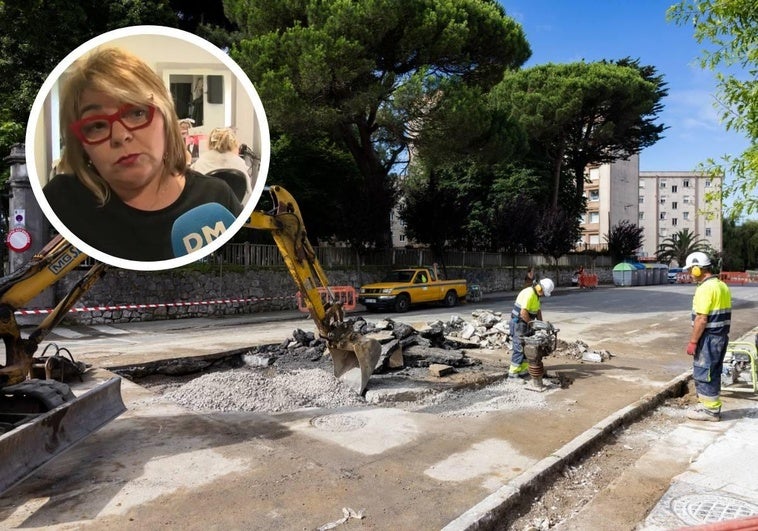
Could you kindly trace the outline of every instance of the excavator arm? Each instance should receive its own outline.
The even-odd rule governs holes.
[[[271,233],[289,271],[303,298],[321,337],[325,339],[334,365],[334,375],[362,395],[381,355],[381,347],[378,342],[354,331],[351,324],[345,320],[341,302],[335,297],[329,288],[327,278],[308,239],[307,234],[298,205],[290,193],[280,186],[269,186],[264,189],[270,195],[273,206],[269,211],[254,211],[246,227],[267,231]],[[326,301],[323,300],[319,288],[326,292]]]

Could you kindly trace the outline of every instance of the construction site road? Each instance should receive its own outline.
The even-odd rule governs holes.
[[[661,390],[691,369],[691,358],[684,353],[689,334],[693,284],[589,289],[559,288],[543,302],[543,317],[559,328],[562,341],[582,341],[592,349],[610,352],[611,359],[597,363],[548,356],[544,361],[548,373],[561,375],[563,385],[542,393],[540,406],[496,409],[469,416],[443,416],[433,409],[412,411],[391,403],[336,409],[305,408],[281,413],[239,412],[195,413],[155,394],[151,390],[125,379],[121,389],[128,411],[0,496],[0,528],[49,529],[243,529],[248,530],[343,529],[443,529],[485,499],[588,432],[593,426]],[[296,329],[316,330],[311,321],[297,312],[58,329],[49,340],[70,350],[76,359],[94,365],[80,388],[112,376],[110,369],[165,359],[202,356],[280,342]],[[403,314],[361,314],[368,322],[388,318],[416,327],[457,314],[465,318],[478,308],[509,313],[516,293],[487,294],[481,302],[452,308],[422,308]],[[758,323],[758,288],[732,285],[733,306],[732,337],[744,335]],[[484,360],[489,381],[504,379],[509,361],[507,352],[466,350],[467,356]],[[617,525],[608,521],[608,529],[623,529],[643,520],[656,501],[648,484],[640,497],[648,500]],[[474,528],[499,528],[491,522]],[[664,476],[660,493],[669,485]]]

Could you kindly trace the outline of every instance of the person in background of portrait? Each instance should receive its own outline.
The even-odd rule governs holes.
[[[243,158],[239,156],[239,150],[240,146],[235,134],[231,128],[215,128],[210,132],[209,139],[209,149],[202,153],[198,159],[192,164],[191,168],[196,171],[206,174],[214,170],[221,169],[235,169],[240,171],[245,175],[246,187],[245,193],[242,203],[245,204],[252,193],[252,184],[249,177],[249,169]]]
[[[535,277],[534,266],[529,266],[525,275],[524,283],[523,288],[529,287],[533,285],[535,280]]]
[[[202,230],[210,224],[215,237],[228,228],[243,208],[228,185],[188,169],[185,146],[172,100],[161,78],[140,58],[119,48],[106,47],[97,49],[77,60],[63,78],[60,94],[60,116],[64,145],[60,165],[67,171],[56,175],[43,187],[44,194],[55,215],[72,233],[97,250],[117,258],[139,261],[154,261],[171,259],[177,256],[177,244],[190,233],[210,233]]]
[[[192,160],[192,151],[193,143],[190,138],[190,130],[194,121],[188,117],[183,119],[179,120],[179,125],[182,137],[184,141],[186,148],[186,152],[187,165],[191,164]]]

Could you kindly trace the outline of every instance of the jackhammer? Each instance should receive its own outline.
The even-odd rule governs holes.
[[[529,333],[522,338],[524,349],[524,354],[528,363],[528,371],[530,376],[530,380],[527,384],[528,389],[540,392],[544,389],[543,378],[545,373],[542,361],[543,357],[547,356],[556,350],[557,346],[557,334],[560,330],[553,326],[550,322],[537,320],[534,320],[529,323]]]

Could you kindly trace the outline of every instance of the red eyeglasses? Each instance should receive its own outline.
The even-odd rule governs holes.
[[[147,127],[152,122],[156,107],[149,105],[142,105],[124,104],[114,114],[92,115],[74,122],[69,126],[72,133],[83,143],[92,145],[104,142],[111,138],[113,122],[119,121],[127,130],[131,131]]]

